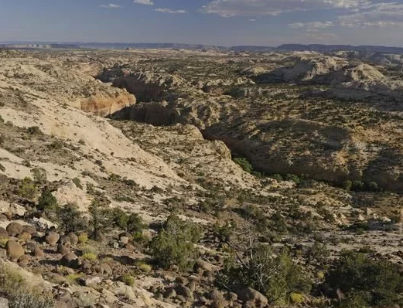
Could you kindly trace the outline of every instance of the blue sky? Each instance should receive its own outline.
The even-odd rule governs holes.
[[[388,1],[376,0],[105,0],[0,0],[0,41],[119,42],[161,42],[194,43],[221,45],[259,45],[274,46],[286,43],[361,44],[403,46],[403,0]]]

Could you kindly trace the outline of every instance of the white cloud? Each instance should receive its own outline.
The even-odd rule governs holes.
[[[319,30],[331,27],[335,26],[334,25],[334,23],[330,21],[325,21],[327,22],[314,22],[300,23],[302,22],[296,23],[288,24],[289,27],[295,29],[306,29],[307,32],[319,32]]]
[[[137,4],[146,5],[154,5],[154,4],[153,0],[134,0],[133,2]]]
[[[394,2],[392,3],[378,3],[369,5],[362,10],[354,14],[346,15],[338,17],[339,25],[349,27],[403,27],[403,3],[398,3]]]
[[[172,14],[184,14],[188,12],[185,10],[174,10],[167,8],[158,8],[156,9],[155,10],[155,11],[163,13]]]
[[[369,0],[214,0],[201,8],[202,12],[210,14],[216,14],[223,17],[244,16],[254,17],[259,16],[275,16],[285,12],[302,11],[325,9],[354,9],[362,6],[366,6],[370,4]]]
[[[102,8],[113,9],[123,8],[121,7],[123,6],[115,4],[111,3],[107,4],[101,5]]]

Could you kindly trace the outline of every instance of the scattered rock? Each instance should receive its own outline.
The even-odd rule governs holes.
[[[22,225],[16,222],[11,222],[6,228],[6,230],[10,236],[17,236],[23,232],[23,228],[24,229]]]
[[[4,237],[5,238],[9,236],[8,232],[2,227],[0,227],[0,237]]]
[[[36,228],[30,225],[24,225],[24,227],[23,231],[28,233],[32,235],[36,233]]]
[[[77,255],[76,255],[72,252],[62,257],[61,261],[61,265],[73,268],[77,268],[80,264],[79,260]]]
[[[66,245],[59,243],[57,248],[57,252],[62,255],[66,255],[70,253],[70,248]]]
[[[33,256],[34,254],[34,257],[41,259],[45,256],[45,254],[43,250],[38,246],[34,249]]]
[[[23,267],[27,267],[31,259],[29,255],[25,255],[21,256],[18,260],[18,262],[19,266]]]
[[[187,299],[193,299],[193,292],[187,287],[181,284],[180,284],[175,287],[175,292],[176,290],[177,295],[182,296]]]
[[[77,235],[75,233],[71,232],[66,235],[70,238],[70,242],[72,246],[74,246],[78,244],[78,240],[79,240]]]
[[[9,301],[5,298],[1,297],[0,300],[0,308],[9,308]]]
[[[6,245],[6,249],[7,255],[8,256],[10,260],[15,261],[25,254],[25,252],[23,246],[17,242],[13,240],[9,240]]]
[[[31,239],[31,234],[27,232],[23,231],[25,232],[22,232],[22,233],[18,235],[18,239],[19,239],[25,242]]]
[[[238,292],[238,295],[239,299],[245,303],[249,303],[248,302],[252,304],[256,307],[265,307],[268,303],[268,299],[262,294],[256,290],[251,288],[247,288]]]
[[[56,245],[56,244],[59,240],[60,239],[60,235],[58,233],[51,231],[53,232],[51,232],[47,235],[45,239],[48,244],[52,246]]]

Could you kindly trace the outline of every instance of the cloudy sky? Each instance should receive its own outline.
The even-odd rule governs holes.
[[[359,44],[403,46],[403,0],[389,1],[383,0],[105,0],[0,0],[0,41],[116,42],[161,42],[194,43],[221,45],[257,45],[274,46],[286,43]]]

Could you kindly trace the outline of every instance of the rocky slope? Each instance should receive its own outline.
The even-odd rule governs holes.
[[[390,77],[362,63],[340,67],[337,60],[304,61],[290,80],[290,84],[255,83],[257,76],[286,67],[302,55],[278,54],[252,57],[199,53],[126,51],[29,52],[1,51],[0,57],[0,304],[6,296],[14,305],[17,301],[15,297],[33,301],[49,298],[53,304],[40,307],[239,307],[288,306],[322,307],[333,303],[334,294],[329,291],[319,297],[315,290],[323,287],[328,264],[340,255],[341,249],[357,249],[370,244],[378,256],[395,263],[401,262],[403,255],[400,245],[403,237],[398,231],[402,200],[401,195],[379,191],[380,187],[398,191],[402,188],[400,115],[389,111],[377,110],[366,102],[349,102],[332,100],[322,96],[309,96],[310,91],[322,90],[329,77],[347,83],[354,79],[379,82]],[[243,284],[230,289],[223,278],[228,264],[248,260],[248,245],[255,241],[273,249],[269,256],[281,255],[284,247],[290,250],[290,262],[301,267],[313,291],[294,289],[279,302]],[[164,249],[162,261],[154,245],[160,237],[159,249],[176,242],[175,249]],[[357,180],[344,190],[325,183],[341,184],[346,180]],[[314,248],[323,244],[327,251],[320,259]],[[167,267],[164,263],[173,253],[175,261]],[[180,261],[184,255],[190,266],[182,268]],[[313,82],[323,78],[320,87]]]

